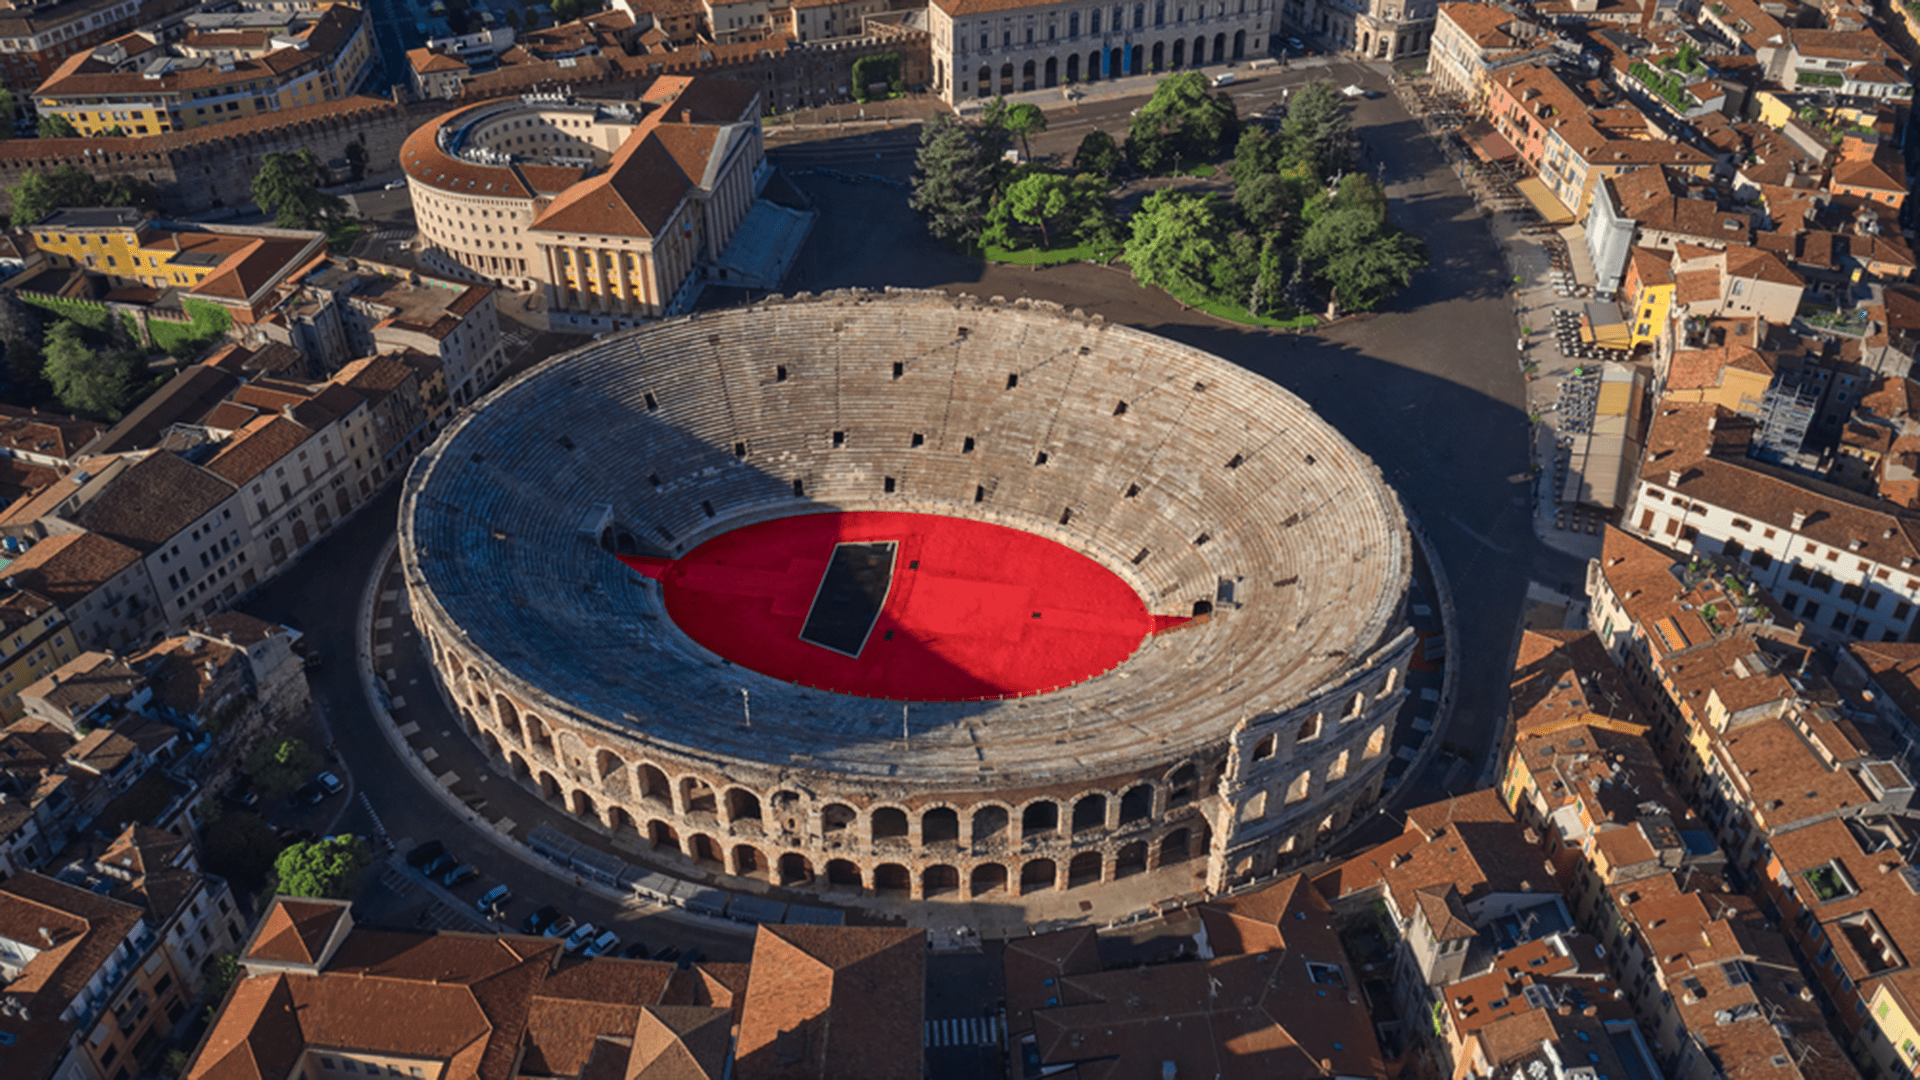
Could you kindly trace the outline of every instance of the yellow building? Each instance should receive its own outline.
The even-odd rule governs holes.
[[[117,132],[135,136],[172,132],[345,97],[355,93],[372,73],[376,57],[370,20],[360,8],[336,4],[297,21],[297,28],[191,32],[177,42],[165,43],[141,33],[127,34],[69,58],[34,92],[39,115],[63,117],[84,137]]]
[[[1675,290],[1675,280],[1667,253],[1636,247],[1630,253],[1623,291],[1630,330],[1630,347],[1652,344],[1663,337],[1672,314]]]
[[[19,692],[78,655],[75,639],[60,608],[49,599],[24,590],[16,590],[0,599],[0,724],[10,723],[24,714]]]

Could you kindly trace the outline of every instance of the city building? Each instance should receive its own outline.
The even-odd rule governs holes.
[[[22,690],[59,666],[75,658],[79,651],[76,636],[59,607],[50,600],[28,591],[17,589],[0,598],[0,722],[11,722],[25,713],[19,697]]]
[[[141,25],[168,17],[193,6],[194,0],[59,0],[50,4],[18,5],[0,11],[0,82],[18,98],[25,99],[69,57],[86,52]]]
[[[162,134],[288,108],[338,100],[356,94],[371,75],[378,59],[371,22],[361,8],[331,3],[291,20],[273,17],[274,28],[201,30],[171,42],[141,33],[127,34],[70,56],[32,92],[40,116],[66,119],[80,136]]]
[[[1280,10],[1277,0],[1146,0],[1129,4],[1095,5],[1073,2],[1014,4],[994,0],[935,0],[926,8],[934,68],[932,91],[950,105],[1064,85],[1233,62],[1265,56],[1278,29]]]
[[[1363,4],[1340,3],[1333,0],[1287,0],[1283,7],[1285,24],[1326,36],[1341,49],[1371,60],[1394,60],[1428,52],[1435,34],[1438,4],[1427,0],[1368,0]]]
[[[1484,100],[1494,73],[1514,65],[1541,61],[1549,56],[1551,36],[1546,29],[1525,16],[1491,4],[1468,2],[1441,3],[1436,8],[1429,63],[1436,91],[1476,107]]]

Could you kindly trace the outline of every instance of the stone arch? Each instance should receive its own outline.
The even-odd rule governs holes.
[[[1254,748],[1251,760],[1258,761],[1272,757],[1276,743],[1276,736],[1269,734],[1258,742]]]
[[[1052,88],[1058,86],[1058,73],[1059,67],[1057,58],[1050,56],[1045,60],[1042,71],[1043,88]]]
[[[1008,871],[1004,865],[997,863],[985,863],[974,866],[969,876],[968,898],[976,898],[998,891],[1006,891],[1008,884]]]
[[[610,750],[602,748],[595,753],[594,762],[594,771],[595,779],[603,783],[607,781],[609,777],[626,769],[628,763]]]
[[[800,811],[802,804],[802,799],[798,792],[788,789],[782,789],[774,792],[769,804],[773,827],[789,833],[799,833],[804,831]]]
[[[538,774],[537,781],[543,797],[550,800],[559,797],[560,791],[559,785],[553,776],[544,770]]]
[[[1156,73],[1162,69],[1164,58],[1164,47],[1162,42],[1156,42],[1152,44],[1150,70]]]
[[[536,750],[543,750],[551,756],[555,751],[551,732],[546,723],[536,714],[529,712],[522,714],[529,745]]]
[[[623,807],[617,804],[609,804],[606,813],[606,824],[611,831],[618,833],[624,830],[637,833],[638,827],[632,815]]]
[[[1080,73],[1080,56],[1076,53],[1068,55],[1065,65],[1065,78],[1070,83],[1078,82]]]
[[[1177,39],[1172,43],[1170,68],[1176,70],[1184,67],[1186,46],[1184,39]]]
[[[1030,91],[1037,89],[1036,64],[1034,60],[1030,59],[1024,62],[1021,72],[1021,88],[1023,92]]]
[[[912,889],[912,875],[905,866],[897,863],[882,863],[874,868],[872,888],[874,892],[895,894],[910,893]]]
[[[1347,712],[1342,718],[1342,722],[1348,721],[1357,718],[1363,714],[1365,710],[1366,695],[1362,693],[1357,693],[1351,698]]]
[[[821,825],[823,834],[831,834],[845,831],[857,820],[858,814],[852,807],[842,803],[831,803],[823,807],[821,814]]]
[[[1236,32],[1233,39],[1232,58],[1237,61],[1244,58],[1246,45],[1246,31],[1243,29]]]
[[[527,779],[530,775],[530,769],[525,758],[518,753],[510,751],[506,756],[510,771],[516,779]]]
[[[526,736],[517,710],[513,703],[503,695],[495,695],[494,706],[499,725],[513,741],[522,745],[526,745]]]
[[[956,894],[960,891],[960,875],[958,869],[950,865],[941,864],[928,867],[922,872],[922,897],[933,897]]]
[[[1194,39],[1192,50],[1192,66],[1197,67],[1202,66],[1205,62],[1206,39],[1202,34]]]
[[[703,833],[695,833],[688,838],[687,854],[696,861],[719,865],[725,869],[720,847],[713,838]]]
[[[1043,799],[1030,803],[1023,809],[1021,832],[1023,838],[1042,836],[1056,832],[1059,827],[1059,809],[1057,803]]]
[[[1145,72],[1145,46],[1137,43],[1132,46],[1128,74],[1138,75]]]
[[[480,732],[485,751],[490,758],[497,758],[503,756],[503,749],[501,743],[491,730],[482,728]]]
[[[1107,812],[1107,797],[1103,794],[1095,793],[1083,796],[1074,803],[1071,818],[1071,833],[1080,834],[1105,827]]]
[[[1054,861],[1048,858],[1036,858],[1028,861],[1021,866],[1020,889],[1022,895],[1037,891],[1049,890],[1055,887],[1057,875],[1057,867]]]
[[[1108,63],[1106,69],[1107,78],[1118,78],[1125,72],[1125,52],[1122,47],[1116,46],[1107,51]]]
[[[1015,73],[1013,63],[1009,61],[1002,65],[1000,74],[1001,90],[1001,96],[1009,95],[1014,92],[1014,81]]]
[[[732,854],[733,863],[732,871],[736,876],[766,879],[770,879],[768,862],[763,854],[754,846],[747,844],[739,844],[734,847]]]
[[[1380,754],[1384,749],[1387,727],[1383,724],[1376,727],[1369,736],[1363,750],[1362,760],[1370,760]]]
[[[1010,812],[1007,807],[997,804],[982,804],[975,807],[970,816],[970,835],[972,844],[980,844],[997,842],[1005,837],[1009,830]]]
[[[1347,774],[1350,751],[1343,748],[1335,758],[1327,773],[1327,783],[1333,783],[1343,780]]]
[[[993,88],[992,72],[990,67],[983,65],[978,69],[976,81],[978,96],[985,98],[992,96]]]
[[[1088,851],[1075,854],[1069,862],[1066,885],[1069,889],[1090,884],[1097,884],[1102,880],[1103,860],[1101,853],[1097,851]]]
[[[958,843],[960,835],[960,825],[958,813],[953,807],[943,807],[931,808],[923,814],[921,820],[922,842],[929,845],[939,843]]]
[[[1198,772],[1193,763],[1188,762],[1175,769],[1166,779],[1171,788],[1167,804],[1169,809],[1186,805],[1193,801],[1198,779]]]
[[[681,810],[682,814],[717,814],[717,798],[713,787],[704,779],[693,776],[687,776],[680,779]]]
[[[640,796],[644,801],[670,809],[673,805],[672,786],[665,772],[652,764],[643,763],[640,767]]]
[[[1191,836],[1188,829],[1182,828],[1169,834],[1161,841],[1160,854],[1160,865],[1165,866],[1186,862],[1191,856]]]
[[[797,852],[789,852],[782,855],[779,862],[778,882],[784,886],[804,885],[811,883],[815,877],[812,865],[805,855]]]
[[[871,832],[875,840],[896,838],[903,839],[909,835],[909,821],[905,811],[896,807],[877,807],[871,811]]]
[[[1114,878],[1119,879],[1146,872],[1148,866],[1149,850],[1146,841],[1134,841],[1123,846],[1116,855],[1114,870]]]
[[[585,789],[576,789],[571,792],[570,803],[570,810],[577,817],[585,819],[597,819],[596,806],[592,797]]]
[[[858,866],[850,860],[842,859],[831,859],[826,865],[826,873],[829,886],[850,886],[854,888],[864,888],[864,879]]]
[[[1310,791],[1312,775],[1310,768],[1301,771],[1289,785],[1284,803],[1291,805],[1306,799]]]
[[[757,822],[762,819],[762,811],[760,799],[755,793],[739,787],[726,789],[725,796],[726,816],[729,823],[749,820]]]
[[[668,849],[678,854],[681,850],[677,833],[669,823],[658,820],[651,820],[647,827],[647,836],[654,850]]]
[[[1213,42],[1213,62],[1217,64],[1223,61],[1226,57],[1226,36],[1223,31],[1215,35]]]
[[[1126,790],[1121,796],[1120,811],[1120,824],[1124,825],[1148,819],[1151,815],[1155,787],[1150,783],[1140,783]]]

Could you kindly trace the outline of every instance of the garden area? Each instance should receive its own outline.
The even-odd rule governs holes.
[[[1150,101],[1133,113],[1124,143],[1101,131],[1089,132],[1066,165],[1036,163],[1028,151],[1029,138],[1045,129],[1046,117],[1037,106],[992,101],[976,124],[939,116],[924,128],[910,199],[936,238],[990,260],[1033,266],[1078,261],[1125,264],[1140,285],[1159,288],[1185,305],[1239,323],[1277,327],[1318,325],[1317,311],[1371,311],[1392,298],[1428,260],[1423,243],[1389,221],[1382,185],[1355,170],[1357,149],[1341,94],[1331,81],[1316,82],[1298,90],[1277,133],[1242,123],[1227,95],[1213,92],[1203,74],[1188,71],[1161,81]],[[1178,184],[1183,176],[1208,182]]]

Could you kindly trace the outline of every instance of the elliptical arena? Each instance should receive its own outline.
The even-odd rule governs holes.
[[[466,732],[519,780],[645,861],[809,888],[953,901],[1086,888],[1189,863],[1215,891],[1305,858],[1379,798],[1414,638],[1405,621],[1411,541],[1397,500],[1372,463],[1293,395],[1205,352],[1051,305],[892,291],[783,299],[660,323],[561,355],[499,390],[466,414],[413,468],[401,506],[401,553],[414,615]],[[995,664],[1072,662],[1082,615],[1061,581],[964,586],[988,567],[899,565],[864,639],[818,657],[846,676],[765,675],[771,654],[810,664],[807,640],[770,640],[758,618],[815,616],[748,595],[770,573],[813,584],[829,549],[754,568],[694,567],[722,591],[673,592],[716,538],[794,531],[767,523],[824,513],[849,521],[1005,528],[1091,563],[1145,619],[1137,642],[1056,686],[961,670],[981,656]],[[914,687],[913,667],[895,668],[882,696],[857,666],[894,648],[892,608],[958,591],[975,648],[940,659],[941,671],[974,681]],[[1001,624],[1018,630],[999,647],[977,648]],[[728,636],[736,580],[742,633]],[[939,652],[939,634],[899,646]]]

